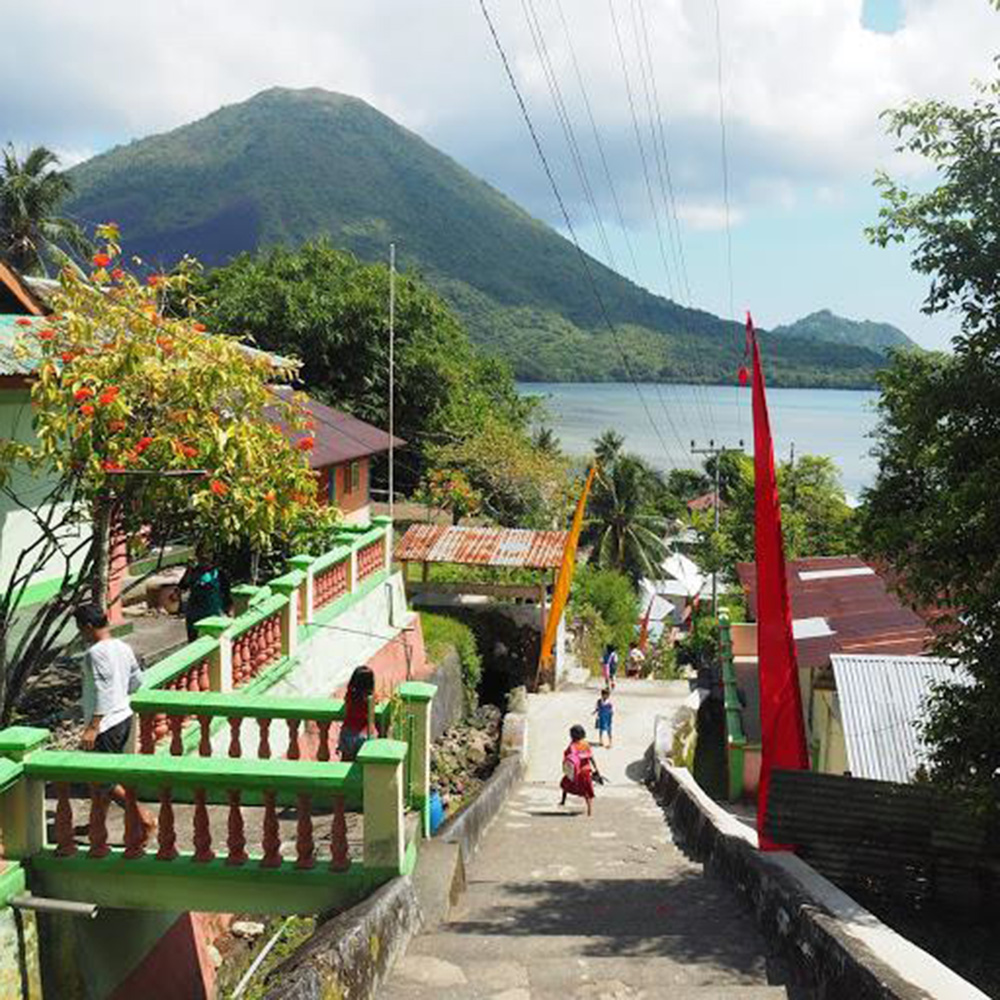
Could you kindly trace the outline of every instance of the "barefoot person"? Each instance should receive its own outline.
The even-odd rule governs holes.
[[[371,734],[369,730],[369,704],[374,694],[375,678],[373,671],[366,664],[355,668],[349,681],[345,697],[345,715],[338,739],[338,749],[342,761],[349,762],[355,761],[360,748]]]
[[[77,607],[74,614],[78,630],[88,649],[83,661],[82,680],[82,707],[84,727],[80,746],[87,751],[116,754],[127,752],[133,719],[129,695],[141,685],[141,671],[135,654],[125,642],[112,637],[106,614],[95,603]],[[156,821],[150,813],[140,807],[139,812],[146,839],[155,827]],[[121,785],[115,785],[110,789],[111,797],[119,804],[124,806],[125,792]]]
[[[584,798],[588,817],[592,814],[592,802],[594,798],[594,789],[593,782],[595,777],[601,780],[590,746],[585,737],[585,728],[577,724],[570,728],[570,743],[563,754],[563,777],[561,782],[562,798],[559,806],[565,806],[567,795],[572,794]]]

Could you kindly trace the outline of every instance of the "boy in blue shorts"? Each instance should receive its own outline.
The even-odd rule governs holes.
[[[596,704],[594,712],[596,719],[600,746],[605,747],[604,736],[607,735],[607,749],[612,747],[612,727],[614,708],[610,698],[610,689],[606,687],[602,689],[600,697]]]

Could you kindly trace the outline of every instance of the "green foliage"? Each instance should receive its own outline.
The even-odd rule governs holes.
[[[816,340],[864,347],[884,353],[891,348],[903,348],[918,349],[916,344],[903,332],[891,324],[868,321],[854,321],[835,315],[829,310],[820,310],[791,324],[774,328],[771,332],[775,337],[804,337]]]
[[[600,466],[589,497],[581,542],[592,547],[591,561],[597,565],[624,573],[634,582],[643,577],[657,578],[659,565],[667,555],[663,540],[667,527],[666,520],[657,507],[663,487],[661,478],[641,460],[632,455],[619,455],[615,460]]]
[[[573,618],[578,618],[589,624],[593,631],[599,632],[603,642],[613,643],[623,657],[634,637],[639,611],[637,594],[628,578],[621,573],[613,570],[597,568],[591,565],[582,564],[577,566],[571,590],[570,611]],[[598,622],[591,611],[600,617]]]
[[[79,228],[70,220],[57,215],[58,209],[71,193],[72,186],[66,174],[57,170],[58,156],[43,146],[34,147],[22,160],[17,155],[13,145],[9,144],[3,151],[0,167],[0,257],[22,273],[46,273],[46,262],[65,263],[67,249],[87,255],[89,246]]]
[[[360,100],[315,89],[296,91],[274,88],[171,132],[114,149],[74,168],[70,173],[76,192],[69,206],[78,217],[125,219],[142,255],[168,262],[189,251],[210,264],[221,264],[242,251],[282,243],[295,246],[322,233],[367,261],[385,260],[389,240],[396,239],[404,268],[420,271],[468,323],[474,341],[511,364],[520,378],[531,380],[626,380],[621,353],[605,325],[571,243],[438,151]],[[633,370],[644,380],[731,382],[740,363],[743,340],[741,326],[649,293],[596,261],[590,261],[593,274]],[[870,386],[883,359],[863,348],[793,339],[773,342],[764,337],[770,385]]]
[[[482,659],[479,652],[474,632],[467,624],[451,616],[423,611],[421,615],[421,624],[427,653],[432,661],[437,661],[453,649],[459,657],[468,706],[473,707],[477,704],[477,695],[482,675]]]
[[[829,457],[804,455],[791,462],[779,462],[777,471],[786,559],[851,554],[857,550],[857,518],[847,503],[835,463]],[[693,513],[690,520],[699,536],[693,557],[705,572],[732,571],[736,562],[754,560],[754,474],[752,457],[738,453],[721,455],[720,492],[725,505],[721,511],[719,532],[714,530],[714,514],[711,510]],[[708,473],[714,471],[710,459],[706,464]]]
[[[1000,181],[997,137],[1000,133],[1000,80],[977,86],[976,98],[966,107],[935,100],[913,103],[886,113],[889,131],[899,140],[899,149],[922,158],[936,169],[940,183],[927,192],[914,192],[880,173],[876,182],[884,198],[878,223],[867,232],[873,243],[910,243],[912,267],[932,280],[923,307],[927,313],[954,311],[962,320],[952,356],[895,354],[891,368],[882,373],[876,448],[880,468],[874,486],[866,493],[862,535],[867,552],[892,564],[904,595],[919,604],[942,615],[937,650],[967,669],[972,685],[947,684],[932,698],[923,727],[932,779],[978,796],[984,805],[995,808],[1000,800],[1000,578],[1000,508],[996,497],[1000,471]]]

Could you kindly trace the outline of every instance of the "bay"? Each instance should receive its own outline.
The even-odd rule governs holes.
[[[703,448],[713,439],[717,445],[736,447],[742,439],[748,455],[753,451],[750,391],[743,387],[641,384],[641,399],[632,383],[518,383],[521,394],[542,397],[547,413],[543,425],[552,427],[566,453],[579,457],[591,453],[594,438],[610,427],[626,437],[626,447],[660,469],[700,466],[701,460],[690,452],[692,442]],[[788,459],[793,442],[796,454],[829,455],[838,466],[846,493],[854,500],[874,481],[877,465],[871,454],[877,392],[824,389],[796,389],[768,388],[768,401],[777,459]],[[655,431],[644,408],[643,399],[656,426]]]

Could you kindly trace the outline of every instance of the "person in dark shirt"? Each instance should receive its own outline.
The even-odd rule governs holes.
[[[232,615],[233,602],[228,574],[216,564],[211,554],[203,544],[199,544],[195,552],[195,560],[187,569],[180,583],[180,590],[189,592],[185,614],[188,641],[194,641],[198,636],[194,624],[205,618],[221,615]]]

